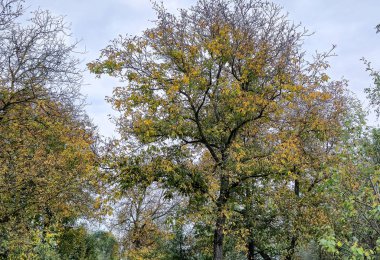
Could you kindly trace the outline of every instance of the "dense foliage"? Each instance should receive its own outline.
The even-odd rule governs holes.
[[[61,18],[52,16],[46,11],[35,11],[27,23],[19,21],[24,11],[21,1],[11,0],[3,0],[1,6],[0,19],[1,23],[0,52],[1,67],[0,72],[0,224],[0,258],[21,259],[30,259],[46,254],[54,254],[62,229],[74,225],[76,219],[91,216],[94,206],[94,193],[96,189],[97,156],[95,152],[96,133],[94,128],[83,111],[79,89],[81,75],[77,67],[78,61],[73,55],[75,45],[67,45],[63,37],[68,32]]]
[[[249,259],[377,259],[380,255],[380,192],[379,188],[380,130],[366,126],[365,113],[360,104],[348,91],[346,80],[332,80],[328,75],[328,58],[333,52],[317,53],[312,60],[306,60],[302,42],[309,33],[293,23],[277,4],[259,0],[200,0],[189,9],[181,9],[177,15],[169,13],[162,4],[153,4],[157,17],[152,27],[135,36],[120,36],[104,49],[98,59],[88,64],[89,70],[99,76],[106,74],[123,82],[107,100],[119,114],[115,120],[119,137],[111,140],[102,140],[84,111],[84,99],[80,94],[82,72],[78,69],[79,61],[75,55],[77,43],[70,44],[69,33],[62,18],[53,16],[47,11],[37,10],[27,17],[22,0],[0,0],[0,125],[0,259]],[[372,106],[379,113],[379,73],[365,61],[375,86],[366,90]]]

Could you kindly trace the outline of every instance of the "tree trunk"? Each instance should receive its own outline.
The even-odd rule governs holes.
[[[287,254],[285,258],[286,260],[290,260],[292,259],[295,252],[295,250],[297,242],[297,237],[295,234],[291,239],[290,245],[287,251]],[[299,174],[297,170],[296,172],[296,167],[294,167],[294,173],[296,174],[297,178],[295,179],[294,186],[294,194],[296,195],[297,199],[300,198],[300,184],[298,178]]]
[[[259,253],[264,260],[271,260],[271,257],[263,251],[259,251]]]
[[[271,260],[271,257],[259,248],[256,245],[255,247],[255,242],[253,238],[249,238],[247,245],[247,249],[248,251],[247,256],[247,260],[254,260],[256,252],[265,260]]]
[[[285,256],[285,260],[289,260],[293,259],[293,258],[295,251],[296,243],[297,239],[294,235],[291,240],[290,246],[289,246],[286,257]]]
[[[247,260],[254,260],[255,258],[255,247],[254,240],[251,238],[248,239],[247,248],[248,251],[247,256]]]
[[[246,223],[246,227],[249,231],[249,235],[248,235],[246,243],[247,251],[247,260],[254,260],[255,258],[255,253],[256,249],[254,231],[254,221],[252,217],[254,213],[253,212],[253,206],[254,202],[253,193],[254,184],[250,183],[247,188],[245,194],[246,196],[245,201],[248,201],[247,205],[246,203],[246,208],[244,212],[244,219]]]
[[[214,233],[214,243],[213,247],[214,251],[214,260],[222,260],[223,258],[223,252],[224,232],[224,227],[226,219],[226,217],[224,213],[220,212],[222,214],[217,217],[215,230]]]
[[[226,216],[224,212],[225,208],[229,195],[229,181],[228,177],[223,174],[222,174],[220,178],[220,194],[217,201],[217,216],[216,220],[214,233],[213,250],[213,259],[216,260],[223,260],[223,253],[224,233],[224,228],[226,220]]]

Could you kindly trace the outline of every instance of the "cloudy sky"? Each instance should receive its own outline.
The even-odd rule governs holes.
[[[376,34],[374,28],[380,21],[380,0],[272,0],[284,7],[285,12],[289,12],[289,18],[296,23],[300,23],[314,34],[305,40],[304,49],[312,55],[316,50],[327,51],[334,44],[338,45],[335,51],[337,56],[332,58],[330,73],[333,79],[345,78],[349,80],[349,88],[364,102],[364,88],[370,86],[371,82],[364,65],[360,58],[364,57],[372,62],[373,66],[380,69],[380,34]],[[153,24],[149,21],[154,20],[151,2],[146,0],[25,0],[30,11],[37,8],[48,9],[54,14],[66,16],[66,21],[71,24],[73,36],[81,41],[79,46],[81,50],[85,50],[86,54],[81,56],[84,69],[86,63],[97,58],[101,49],[120,34],[137,34]],[[104,136],[114,136],[113,127],[107,116],[112,113],[111,106],[104,101],[105,96],[111,95],[113,87],[121,83],[108,78],[96,79],[90,73],[85,73],[85,84],[82,91],[87,96],[88,104],[87,109],[88,113]],[[179,8],[187,8],[197,0],[163,0],[164,5],[174,13]],[[374,117],[370,117],[371,124],[376,124]]]

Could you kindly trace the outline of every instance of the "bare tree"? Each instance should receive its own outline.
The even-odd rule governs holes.
[[[176,210],[180,205],[182,198],[178,196],[175,198],[167,198],[166,195],[167,191],[158,184],[155,183],[147,187],[145,186],[137,186],[128,189],[122,192],[122,197],[116,204],[114,208],[116,209],[116,218],[111,224],[112,228],[121,235],[122,242],[127,252],[130,250],[139,250],[145,247],[149,247],[156,243],[156,238],[166,233],[165,227],[165,220],[176,212]]]
[[[17,105],[34,103],[40,100],[48,99],[53,100],[70,107],[72,109],[74,104],[81,100],[79,90],[79,86],[81,82],[81,74],[78,68],[79,60],[72,55],[76,48],[76,42],[68,43],[69,30],[62,17],[54,17],[47,11],[39,10],[32,12],[32,17],[25,22],[18,18],[26,13],[21,0],[0,0],[0,62],[2,65],[0,68],[0,122],[11,107]]]

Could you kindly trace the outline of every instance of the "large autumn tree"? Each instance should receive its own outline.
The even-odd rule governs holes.
[[[22,0],[0,0],[0,61],[2,65],[0,69],[0,232],[0,258],[32,258],[36,252],[38,245],[48,246],[50,238],[57,236],[64,223],[73,223],[76,218],[86,216],[93,210],[92,198],[94,190],[96,166],[96,154],[94,149],[96,140],[96,131],[83,111],[83,99],[80,94],[81,75],[78,67],[79,61],[74,56],[75,44],[68,44],[69,31],[61,17],[53,17],[48,11],[37,10],[30,15],[30,19],[26,21]],[[50,244],[56,246],[56,240]]]
[[[343,83],[330,81],[324,70],[328,66],[323,60],[323,55],[310,64],[304,61],[301,46],[305,32],[290,22],[279,6],[264,1],[222,0],[210,1],[202,0],[188,10],[180,10],[177,16],[170,13],[161,5],[155,5],[157,17],[153,28],[145,30],[140,36],[118,38],[102,51],[101,58],[89,64],[90,70],[98,75],[109,74],[125,82],[125,86],[115,88],[114,94],[109,100],[121,114],[117,122],[120,135],[127,147],[128,158],[120,161],[118,170],[126,183],[158,181],[189,196],[191,201],[201,193],[210,203],[213,221],[213,259],[222,259],[225,229],[231,215],[230,203],[238,199],[238,190],[249,181],[256,180],[259,186],[262,181],[258,178],[284,179],[283,187],[296,186],[295,194],[300,196],[298,175],[305,176],[304,182],[318,182],[318,173],[312,173],[305,165],[309,157],[324,149],[339,131],[343,112]],[[300,114],[306,116],[297,119]],[[297,122],[303,118],[306,122]]]

